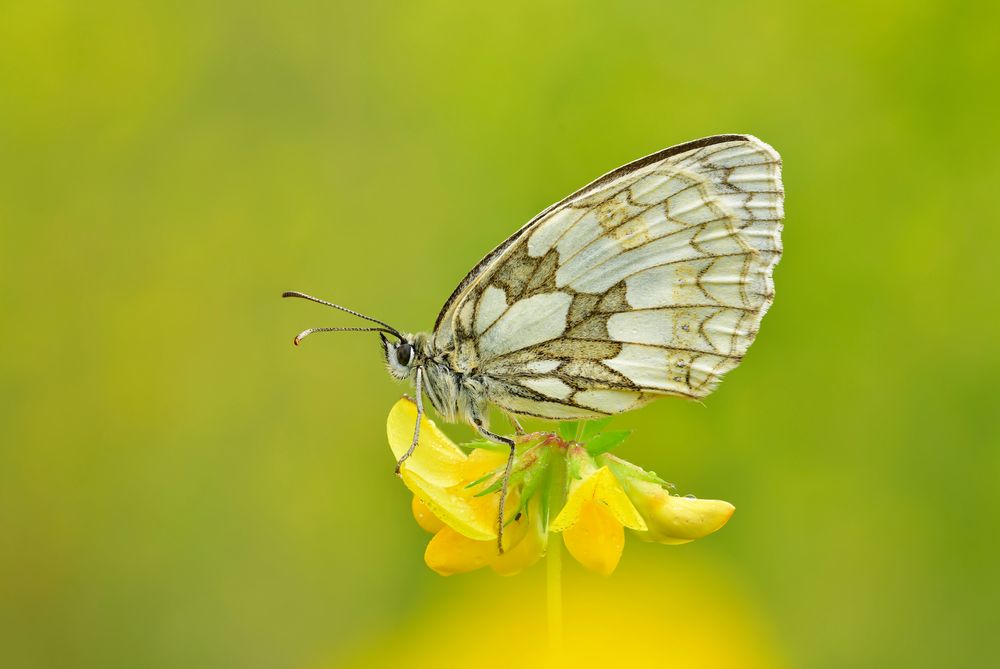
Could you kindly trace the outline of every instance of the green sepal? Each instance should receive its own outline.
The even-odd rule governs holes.
[[[509,447],[508,445],[484,440],[478,441],[466,442],[458,445],[459,447],[467,451],[471,451],[475,449],[479,449],[496,452],[509,453]]]
[[[624,431],[614,431],[601,433],[588,440],[585,444],[586,450],[593,456],[600,455],[609,451],[620,444],[631,435],[631,431],[626,430]]]
[[[576,445],[571,447],[567,450],[566,463],[566,480],[569,482],[582,479],[591,474],[596,468],[596,464],[594,460],[582,445]]]
[[[474,487],[482,483],[496,475],[499,470],[497,469],[486,473],[478,479],[471,482],[465,486],[466,489]],[[475,496],[477,496],[484,493],[480,493]]]
[[[523,485],[522,498],[530,497],[529,487],[532,493],[539,484],[540,475],[547,468],[551,454],[551,449],[536,445],[523,452],[515,462],[508,485],[508,489],[518,485]],[[475,498],[500,491],[502,487],[502,474],[505,467],[499,467],[465,486],[469,488],[481,483],[492,477],[496,476],[497,480],[487,488],[475,494]]]
[[[488,487],[474,495],[474,497],[480,497],[500,491],[502,487],[502,474],[496,481]],[[499,468],[488,475],[489,476],[496,476],[501,471]],[[514,481],[514,475],[512,474],[510,481],[507,485],[511,485]]]
[[[539,507],[540,519],[542,520],[543,530],[547,535],[548,530],[548,526],[551,521],[549,510],[550,504],[548,490],[550,486],[550,481],[552,474],[551,469],[548,469],[543,480],[545,485],[544,488],[546,492],[539,497]]]
[[[600,455],[597,459],[598,463],[603,466],[608,466],[619,480],[631,477],[657,484],[672,490],[677,489],[674,484],[664,480],[658,476],[655,472],[645,470],[638,466],[608,453]]]
[[[552,448],[537,448],[524,454],[526,458],[530,455],[537,453],[533,462],[529,462],[523,469],[521,500],[521,504],[523,507],[538,489],[542,482],[546,480],[549,466],[552,455]]]

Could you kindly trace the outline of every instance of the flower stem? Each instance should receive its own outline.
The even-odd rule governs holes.
[[[550,667],[561,667],[562,643],[563,639],[562,618],[562,567],[561,563],[562,545],[561,534],[552,532],[549,537],[549,544],[546,559],[546,590]]]
[[[562,535],[556,532],[549,532],[546,559],[546,587],[547,621],[549,644],[549,666],[554,667],[562,666],[563,624],[562,597]],[[566,473],[565,448],[556,447],[549,474],[548,501],[549,523],[557,515],[565,501]]]

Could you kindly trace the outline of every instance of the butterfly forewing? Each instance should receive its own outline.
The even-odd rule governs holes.
[[[724,373],[737,365],[752,341],[773,297],[772,271],[781,254],[780,234],[784,208],[779,157],[771,147],[751,136],[729,135],[708,138],[668,149],[615,170],[541,213],[484,259],[462,283],[440,313],[434,336],[436,346],[473,365],[485,384],[489,401],[507,411],[555,419],[578,418],[630,410],[662,394],[700,399],[712,391]]]

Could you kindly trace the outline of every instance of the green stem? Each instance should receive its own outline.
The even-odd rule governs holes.
[[[561,666],[563,638],[562,581],[562,533],[548,532],[548,542],[546,558],[546,595],[550,666],[555,667]],[[558,449],[553,455],[549,476],[548,499],[549,525],[562,508],[565,498],[566,472],[565,449]]]

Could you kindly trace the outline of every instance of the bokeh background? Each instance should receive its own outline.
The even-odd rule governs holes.
[[[630,659],[642,666],[799,667],[982,667],[993,663],[1000,596],[997,309],[999,16],[992,3],[908,2],[771,3],[559,2],[502,3],[158,2],[26,0],[0,3],[0,665],[7,667],[292,667],[530,665],[544,639],[543,566],[509,580],[485,573],[443,579],[421,564],[425,536],[409,516],[409,495],[392,473],[383,420],[402,389],[385,375],[374,335],[324,335],[295,350],[290,338],[304,327],[352,323],[315,304],[279,300],[281,290],[298,289],[346,303],[409,330],[427,329],[453,286],[480,257],[539,210],[609,169],[671,144],[719,132],[753,132],[783,153],[787,194],[786,254],[776,272],[777,299],[747,360],[704,405],[666,400],[615,421],[639,432],[619,453],[677,483],[681,491],[731,500],[739,510],[723,532],[676,549],[629,542],[617,574],[606,580],[566,565],[567,634],[572,657]]]

